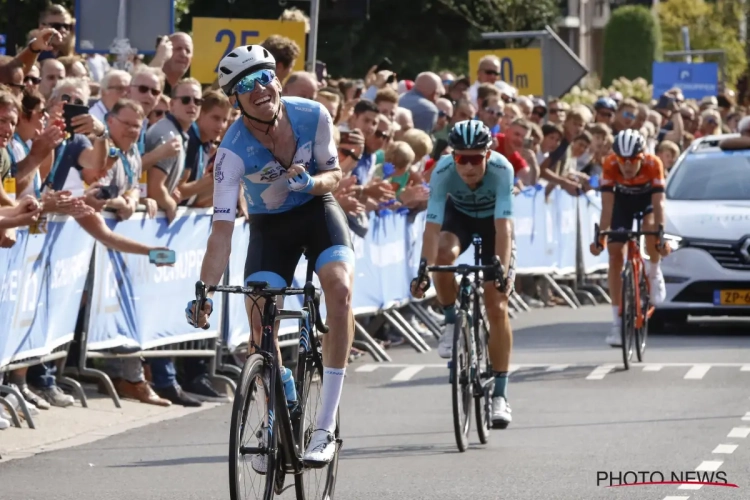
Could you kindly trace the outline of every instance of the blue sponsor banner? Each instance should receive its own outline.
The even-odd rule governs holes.
[[[176,264],[171,267],[157,267],[149,263],[148,256],[125,254],[107,250],[97,245],[94,294],[89,325],[89,348],[93,350],[105,349],[123,345],[133,345],[148,349],[169,344],[215,337],[221,326],[221,314],[213,315],[212,330],[198,330],[187,324],[184,312],[187,302],[194,298],[194,286],[199,277],[212,217],[208,210],[192,210],[181,214],[169,225],[162,215],[153,220],[140,213],[130,220],[119,222],[110,217],[106,222],[114,232],[150,246],[169,247],[176,252]],[[221,312],[223,296],[219,294],[214,297],[214,309]]]
[[[588,274],[597,271],[608,269],[608,254],[606,249],[598,256],[593,256],[590,252],[590,245],[594,240],[594,226],[599,223],[601,212],[601,196],[599,192],[590,191],[583,196],[579,197],[579,209],[581,242],[583,249],[583,258],[584,272]]]
[[[718,63],[655,62],[654,62],[652,70],[653,92],[653,98],[657,99],[668,90],[675,87],[680,88],[685,98],[699,100],[707,96],[716,96],[718,92]]]
[[[577,198],[568,195],[560,189],[556,189],[551,193],[554,198],[553,218],[555,219],[554,236],[556,253],[555,266],[556,273],[561,274],[568,274],[575,273],[576,267],[576,242],[577,202]]]
[[[241,345],[247,342],[249,335],[249,326],[246,313],[244,296],[237,294],[227,294],[224,299],[228,301],[227,326],[224,336],[226,344],[230,350],[234,350]],[[236,219],[232,237],[232,250],[228,266],[229,286],[244,286],[244,268],[249,239],[249,227],[244,218]],[[218,321],[212,314],[211,323]],[[221,294],[214,294],[214,300]]]
[[[0,365],[16,360],[50,354],[56,348],[72,340],[87,274],[94,242],[79,225],[63,217],[52,217],[47,225],[47,233],[30,235],[26,229],[17,231],[17,243],[10,249],[0,251],[0,269],[3,273],[0,288],[0,315],[5,321],[3,333],[0,337]]]

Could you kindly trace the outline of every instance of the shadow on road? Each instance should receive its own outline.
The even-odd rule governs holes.
[[[110,468],[129,468],[152,467],[180,466],[187,465],[205,464],[226,463],[228,459],[227,455],[222,455],[220,456],[211,456],[185,457],[170,459],[147,461],[123,465],[118,465],[107,467]]]
[[[390,446],[351,448],[343,447],[340,453],[341,458],[350,459],[395,458],[400,457],[432,456],[439,455],[459,453],[455,445],[449,445],[410,445]]]

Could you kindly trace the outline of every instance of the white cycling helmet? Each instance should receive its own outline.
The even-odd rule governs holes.
[[[248,74],[258,70],[265,69],[276,70],[276,60],[270,52],[260,45],[239,46],[223,57],[219,63],[217,72],[220,86],[226,95],[231,95],[234,87],[238,81]]]
[[[636,157],[645,150],[645,139],[638,131],[631,129],[626,129],[617,134],[614,140],[613,148],[613,152],[620,157],[628,159]]]

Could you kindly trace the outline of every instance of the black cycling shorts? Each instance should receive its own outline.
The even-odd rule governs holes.
[[[461,212],[457,209],[449,197],[446,202],[443,224],[440,231],[452,233],[458,237],[460,244],[460,253],[462,254],[472,245],[474,234],[478,235],[482,238],[481,261],[481,265],[492,265],[492,261],[495,254],[495,217],[478,218],[472,217]],[[484,273],[485,279],[494,279],[492,274]]]
[[[298,263],[304,252],[310,262],[315,263],[316,272],[324,264],[334,261],[344,261],[354,265],[354,254],[346,216],[334,197],[330,193],[323,196],[315,197],[310,201],[283,213],[267,214],[252,214],[250,218],[250,235],[245,267],[246,281],[266,281],[273,287],[291,286]]]
[[[653,210],[651,198],[652,192],[637,194],[624,194],[615,192],[612,219],[610,227],[613,230],[623,229],[626,230],[632,230],[635,218],[638,213],[643,213],[644,216],[650,214]],[[608,242],[619,243],[623,243],[628,240],[624,235],[608,236]]]

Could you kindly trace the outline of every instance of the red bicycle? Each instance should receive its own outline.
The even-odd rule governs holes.
[[[622,274],[622,298],[619,308],[621,319],[621,338],[624,367],[628,371],[634,350],[639,363],[643,361],[648,335],[648,321],[654,310],[650,303],[650,286],[646,275],[644,259],[641,253],[640,244],[640,236],[656,236],[662,246],[664,230],[660,224],[658,231],[642,231],[641,226],[643,214],[636,214],[636,230],[614,230],[600,231],[599,225],[595,224],[594,232],[596,245],[601,247],[600,242],[600,237],[613,236],[625,236],[627,240],[627,253],[624,268]]]

